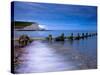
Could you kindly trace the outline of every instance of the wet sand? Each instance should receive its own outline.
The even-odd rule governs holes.
[[[73,70],[90,69],[95,69],[97,66],[97,62],[96,58],[90,56],[82,53],[77,50],[74,50],[72,46],[69,46],[65,44],[62,42],[54,43],[54,42],[38,41],[33,41],[32,43],[22,48],[18,48],[20,47],[16,46],[17,47],[13,50],[15,51],[14,57],[15,57],[14,61],[15,63],[15,67],[14,72],[17,73],[28,73],[41,72],[45,72],[62,71]]]

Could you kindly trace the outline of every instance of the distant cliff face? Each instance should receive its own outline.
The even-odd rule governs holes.
[[[22,30],[40,30],[39,25],[36,23],[32,24],[29,26],[25,26],[27,27],[22,28]]]

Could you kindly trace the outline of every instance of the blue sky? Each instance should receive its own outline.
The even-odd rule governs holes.
[[[56,4],[39,3],[28,2],[14,2],[14,20],[17,21],[23,21],[36,22],[38,23],[47,29],[52,30],[96,30],[97,26],[97,7],[95,6],[86,6],[72,5]]]

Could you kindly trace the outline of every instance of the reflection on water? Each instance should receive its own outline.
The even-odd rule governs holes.
[[[90,37],[92,38],[81,40],[70,41],[60,42],[55,42],[39,41],[34,41],[29,45],[23,48],[23,52],[24,51],[21,56],[20,56],[18,60],[22,62],[15,67],[15,72],[18,73],[23,73],[38,72],[42,72],[57,71],[72,70],[85,69],[89,69],[96,68],[97,59],[96,54],[97,56],[96,51],[97,47],[95,46],[97,46],[96,37]]]
[[[38,72],[53,71],[66,70],[70,69],[74,69],[76,67],[72,65],[74,64],[70,62],[69,62],[67,57],[65,58],[62,56],[54,52],[54,49],[49,47],[48,45],[44,44],[39,41],[35,41],[37,42],[33,42],[30,46],[28,46],[24,49],[30,52],[24,57],[23,56],[24,61],[25,59],[29,59],[23,64],[28,66],[23,66],[23,65],[22,63],[16,71],[17,72],[23,72],[21,73],[26,72],[24,73],[29,72]]]

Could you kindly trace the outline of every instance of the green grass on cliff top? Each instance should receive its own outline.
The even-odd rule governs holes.
[[[19,28],[24,28],[24,27],[32,25],[30,24],[35,24],[37,22],[29,22],[19,21],[18,21],[11,22],[11,25],[14,26],[15,30],[17,28],[21,29]]]

